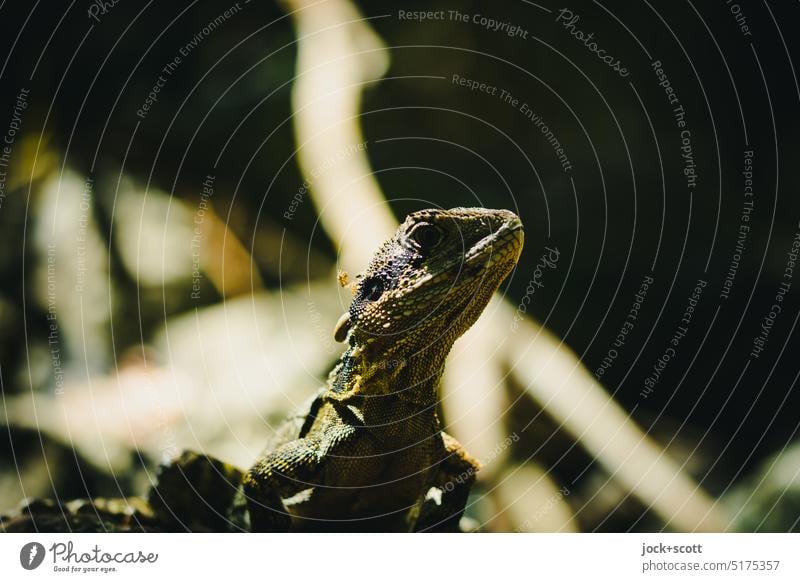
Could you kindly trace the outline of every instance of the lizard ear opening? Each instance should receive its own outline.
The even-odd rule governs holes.
[[[349,312],[345,312],[337,322],[334,328],[334,337],[335,341],[340,343],[344,341],[350,329],[351,325],[351,320]]]

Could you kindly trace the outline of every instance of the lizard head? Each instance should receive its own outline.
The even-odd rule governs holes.
[[[338,326],[335,335],[341,342],[350,330],[350,341],[360,345],[373,344],[383,352],[404,353],[421,350],[438,341],[453,342],[476,321],[494,292],[516,264],[523,245],[523,231],[520,219],[511,211],[476,208],[455,208],[450,210],[429,209],[410,214],[391,239],[384,243],[359,278],[353,302]]]

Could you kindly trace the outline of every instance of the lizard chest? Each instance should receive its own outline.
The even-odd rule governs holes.
[[[321,481],[308,492],[301,503],[293,505],[290,510],[295,516],[311,518],[315,520],[331,520],[331,527],[338,531],[346,529],[395,531],[404,529],[409,515],[414,514],[428,489],[442,456],[441,438],[438,432],[427,435],[418,431],[419,438],[402,440],[395,437],[387,441],[380,438],[366,427],[358,427],[344,440],[326,451],[325,466]]]

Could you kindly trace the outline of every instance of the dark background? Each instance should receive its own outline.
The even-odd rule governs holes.
[[[571,3],[579,29],[593,32],[599,44],[626,64],[631,76],[621,79],[554,20],[560,5],[542,2],[552,13],[524,1],[498,3],[460,2],[457,10],[518,24],[528,31],[528,39],[510,38],[474,24],[449,21],[418,23],[399,20],[397,10],[453,10],[445,2],[358,3],[388,46],[392,63],[387,78],[365,92],[362,121],[373,167],[396,216],[429,205],[507,207],[518,211],[526,225],[526,249],[507,293],[513,304],[520,300],[545,245],[559,247],[563,262],[529,309],[575,351],[591,371],[597,369],[618,332],[645,274],[655,277],[638,322],[602,383],[644,425],[665,436],[693,434],[709,462],[695,477],[715,495],[795,438],[800,418],[796,326],[800,288],[794,282],[760,358],[750,361],[749,353],[775,295],[800,218],[797,166],[800,93],[792,63],[800,59],[795,31],[800,15],[798,3],[740,1],[752,36],[743,36],[726,2]],[[112,187],[121,171],[185,200],[197,200],[200,184],[229,138],[217,170],[215,210],[245,242],[262,228],[285,229],[334,261],[335,250],[319,229],[311,236],[316,217],[312,204],[301,204],[291,222],[281,217],[303,180],[293,159],[290,92],[296,54],[294,31],[280,4],[254,1],[203,41],[170,78],[146,120],[135,115],[166,62],[228,4],[201,1],[136,3],[122,0],[96,23],[86,16],[88,4],[7,2],[0,10],[0,129],[5,125],[20,87],[31,88],[25,130],[45,137],[67,165],[97,178],[97,223],[109,224]],[[44,314],[23,302],[32,282],[21,270],[29,251],[23,239],[32,204],[25,187],[9,192],[0,211],[0,292],[4,307],[0,328],[0,361],[5,395],[30,389],[14,381],[26,365],[21,337],[42,341]],[[544,136],[521,113],[498,98],[451,84],[453,73],[508,90],[542,116],[565,149],[573,168],[565,173]],[[699,178],[690,195],[682,171],[680,134],[650,62],[660,59],[685,110]],[[675,331],[697,279],[708,281],[687,335],[650,398],[640,397],[643,383]],[[754,150],[754,207],[744,253],[728,300],[719,296],[735,248],[743,199],[743,151]],[[267,266],[276,249],[255,245],[254,257],[268,286],[278,286],[279,273]],[[139,341],[139,327],[115,330],[119,351]],[[141,332],[145,338],[162,315],[150,318],[145,311]],[[117,308],[135,312],[135,298]],[[178,313],[187,306],[174,301],[168,308]]]

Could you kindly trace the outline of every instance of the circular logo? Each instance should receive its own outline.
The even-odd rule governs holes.
[[[32,570],[38,567],[43,561],[45,557],[45,549],[43,545],[37,542],[29,542],[23,546],[20,552],[20,562],[23,568],[27,570]]]

